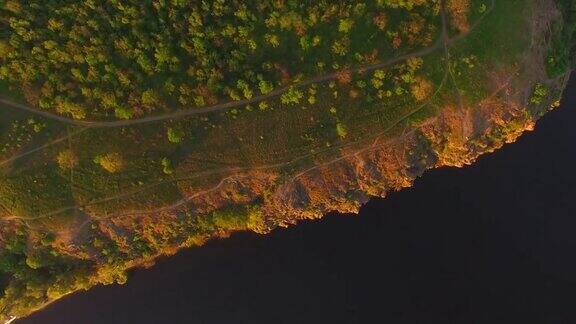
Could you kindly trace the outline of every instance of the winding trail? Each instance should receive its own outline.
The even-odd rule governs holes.
[[[150,116],[137,119],[128,120],[106,121],[91,121],[77,120],[46,111],[39,110],[24,104],[18,103],[6,98],[0,98],[0,104],[15,109],[35,114],[48,119],[72,125],[90,128],[113,128],[145,124],[181,118],[196,115],[208,113],[224,111],[246,105],[254,104],[280,96],[290,88],[301,88],[314,84],[336,79],[339,72],[328,73],[301,82],[279,88],[265,95],[258,96],[248,99],[226,102],[210,106],[199,108],[192,108],[156,116]],[[353,73],[363,73],[372,71],[393,65],[413,58],[425,56],[433,53],[442,48],[448,39],[444,11],[442,14],[443,26],[441,35],[432,46],[418,51],[393,58],[387,61],[365,66],[359,66],[348,70]]]
[[[225,111],[242,106],[256,103],[280,96],[290,88],[301,88],[314,84],[336,79],[339,72],[335,72],[327,74],[320,75],[313,78],[277,89],[268,94],[254,97],[255,98],[235,101],[231,101],[200,108],[193,108],[182,110],[156,116],[150,116],[137,119],[127,120],[105,121],[95,121],[77,120],[49,112],[36,109],[27,105],[15,102],[9,99],[0,97],[0,103],[4,106],[38,115],[45,118],[71,125],[80,126],[91,128],[113,128],[144,124],[182,118],[190,116],[208,113]],[[485,12],[470,28],[467,32],[459,34],[452,38],[449,38],[447,16],[443,1],[442,11],[441,9],[442,28],[441,35],[432,46],[420,50],[415,52],[399,56],[383,62],[365,66],[359,66],[348,70],[353,73],[368,72],[387,67],[413,58],[427,56],[443,48],[449,47],[455,43],[463,39],[482,22],[482,20],[495,8],[495,0],[492,0],[490,7]]]
[[[18,159],[44,149],[51,146],[70,139],[73,136],[81,133],[88,129],[87,128],[83,128],[72,133],[67,133],[67,135],[56,139],[43,145],[30,150],[11,157],[11,158],[1,161],[0,162],[0,167],[1,167],[14,161]]]

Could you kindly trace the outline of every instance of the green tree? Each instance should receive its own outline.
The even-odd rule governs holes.
[[[125,167],[126,163],[123,157],[120,153],[108,153],[100,156],[97,156],[94,160],[95,163],[99,164],[102,168],[110,173],[116,173],[120,171]]]
[[[78,166],[79,160],[77,156],[74,151],[73,151],[69,149],[67,150],[62,151],[57,155],[56,159],[58,164],[61,169],[72,169]]]
[[[295,105],[299,104],[301,100],[304,96],[303,92],[294,87],[291,87],[281,95],[281,101],[283,104],[290,105]]]
[[[170,142],[176,144],[181,143],[185,138],[186,134],[183,128],[179,126],[175,126],[177,127],[169,127],[167,130],[167,137],[169,141]]]
[[[348,133],[346,126],[340,122],[339,121],[336,125],[336,131],[338,136],[343,139],[347,137]]]

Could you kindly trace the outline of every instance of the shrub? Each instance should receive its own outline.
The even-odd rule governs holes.
[[[168,175],[172,174],[174,172],[171,161],[167,158],[162,158],[161,163],[161,164],[163,168],[163,173],[167,174]]]
[[[265,234],[269,232],[269,226],[267,226],[265,219],[264,214],[260,206],[255,205],[246,207],[247,215],[247,228],[250,230],[260,234]]]
[[[79,162],[77,155],[71,150],[66,150],[61,152],[57,155],[57,156],[56,160],[60,168],[64,170],[69,169],[71,169],[76,168]]]
[[[414,97],[417,101],[422,101],[428,98],[432,92],[433,90],[433,86],[431,82],[426,79],[422,77],[416,77],[415,79],[415,83],[413,84],[411,88],[411,92]]]
[[[539,105],[542,104],[543,100],[548,94],[548,90],[545,85],[538,83],[535,87],[533,93],[532,98],[531,96],[530,102],[535,105]]]
[[[180,127],[169,127],[167,131],[167,137],[169,141],[170,142],[175,144],[180,143],[184,140],[185,136],[185,134],[184,130]]]
[[[299,104],[304,95],[301,91],[293,87],[290,87],[286,92],[281,95],[281,102],[286,105],[295,105]]]
[[[115,173],[121,171],[125,165],[124,159],[120,153],[109,153],[102,156],[97,156],[94,160],[95,163],[99,164],[102,168],[111,173]]]
[[[346,128],[345,125],[339,122],[336,126],[336,131],[339,137],[343,139],[347,136],[348,133]]]

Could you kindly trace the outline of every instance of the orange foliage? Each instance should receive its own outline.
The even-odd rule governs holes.
[[[413,45],[417,44],[423,40],[423,34],[425,31],[426,25],[426,21],[421,15],[417,14],[411,14],[409,21],[402,23],[401,26],[403,33],[407,38],[409,44]]]
[[[286,83],[290,81],[290,74],[288,70],[280,64],[279,63],[275,63],[274,66],[275,69],[280,72],[283,84],[284,83]]]
[[[205,86],[201,85],[194,89],[195,93],[200,96],[204,98],[208,103],[208,104],[213,105],[217,103],[218,101],[217,97]]]
[[[352,81],[352,75],[350,71],[348,70],[339,70],[336,74],[336,78],[339,84],[343,85],[347,85],[348,84]]]
[[[453,27],[457,29],[458,31],[463,33],[469,31],[469,26],[468,15],[470,7],[470,0],[448,0],[446,4],[446,8],[451,18],[451,22]]]
[[[418,101],[422,101],[428,98],[432,92],[433,90],[433,86],[431,82],[423,77],[416,77],[415,82],[411,89],[412,94],[415,98]]]
[[[381,30],[384,31],[385,28],[388,22],[388,18],[386,14],[385,13],[381,13],[373,18],[373,21],[376,26]]]
[[[71,169],[75,168],[78,164],[79,160],[76,154],[71,150],[64,150],[66,151],[61,151],[57,156],[56,160],[58,164],[61,169]]]
[[[364,62],[369,63],[373,63],[377,61],[378,56],[379,52],[378,49],[374,49],[371,53],[367,54],[366,54],[363,56]]]
[[[392,42],[392,47],[395,49],[399,49],[401,47],[402,43],[402,39],[398,36],[394,36]]]
[[[353,99],[354,99],[358,98],[360,94],[358,90],[354,89],[351,89],[349,92],[349,97]]]

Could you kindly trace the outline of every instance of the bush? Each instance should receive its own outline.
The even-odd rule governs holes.
[[[253,206],[249,206],[246,208],[247,214],[247,228],[250,230],[260,234],[265,234],[269,232],[269,227],[265,221],[264,214],[260,206],[255,205]]]
[[[185,136],[185,134],[184,130],[180,127],[169,127],[167,131],[167,137],[169,141],[170,142],[175,144],[180,143],[184,140]]]
[[[530,100],[531,104],[538,105],[542,104],[543,100],[548,94],[548,90],[545,85],[541,84],[536,84],[533,94]]]
[[[225,230],[235,231],[238,230],[245,230],[247,227],[247,214],[245,208],[230,208],[222,210],[216,211],[212,214],[214,224],[218,229]]]
[[[168,175],[172,174],[174,172],[171,161],[167,158],[162,158],[161,163],[161,164],[163,168],[163,173],[167,174]]]
[[[122,170],[125,165],[125,161],[120,153],[109,153],[102,156],[97,156],[94,160],[95,163],[99,164],[102,168],[111,173],[116,173]]]
[[[344,124],[340,123],[337,123],[336,127],[336,131],[339,137],[343,139],[347,136],[348,133],[346,128]]]
[[[293,87],[290,87],[286,92],[281,95],[281,100],[282,104],[289,105],[295,105],[299,104],[304,95],[303,95],[302,91],[299,90]]]
[[[72,169],[78,166],[79,161],[77,155],[71,150],[66,150],[59,153],[56,159],[58,164],[60,168],[64,170],[68,169]]]

